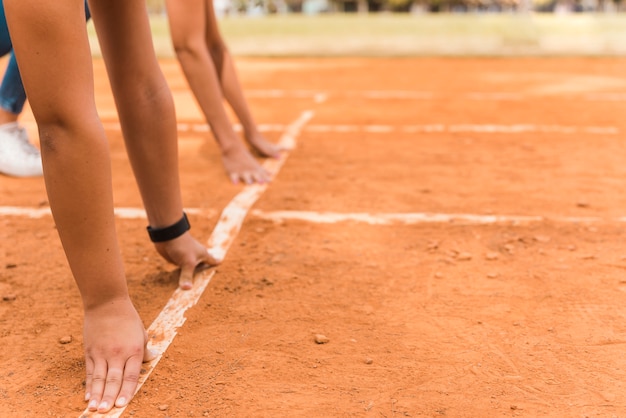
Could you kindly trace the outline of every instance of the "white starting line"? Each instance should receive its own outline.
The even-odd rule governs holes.
[[[553,125],[516,124],[506,125],[482,124],[455,124],[451,125],[437,124],[426,124],[424,125],[406,125],[402,126],[384,125],[310,125],[304,130],[308,132],[323,133],[331,132],[334,133],[352,133],[356,132],[379,133],[393,133],[397,132],[406,133],[438,134],[441,133],[468,133],[501,134],[543,133],[560,134],[580,134],[605,135],[615,135],[620,134],[620,128],[609,126],[575,126]]]
[[[33,208],[10,206],[0,206],[0,216],[12,216],[34,218],[40,218],[52,215],[49,207]],[[141,208],[119,207],[114,209],[115,216],[121,219],[146,219],[147,217],[145,210]],[[209,216],[216,213],[212,210],[204,210],[196,208],[185,208],[186,213],[191,214],[201,214]]]
[[[417,133],[426,134],[457,133],[506,134],[542,133],[553,134],[563,134],[567,135],[578,134],[603,135],[616,135],[621,134],[620,128],[613,126],[582,126],[560,125],[540,125],[519,123],[521,124],[452,124],[448,125],[444,124],[402,125],[401,126],[380,124],[374,125],[317,124],[308,125],[301,130],[305,132],[318,133],[402,133],[413,134]],[[210,127],[203,123],[178,123],[178,131],[182,133],[210,133]],[[262,132],[284,132],[289,127],[279,124],[262,124],[257,127]],[[119,123],[113,122],[103,123],[106,130],[117,131],[121,130]],[[241,125],[234,125],[236,131],[242,131]]]
[[[426,101],[442,99],[448,100],[452,97],[457,100],[486,101],[511,101],[557,99],[575,99],[589,101],[622,102],[626,101],[626,92],[610,92],[588,93],[553,95],[526,94],[515,92],[470,92],[443,94],[438,92],[428,91],[382,90],[342,91],[326,91],[299,89],[289,90],[260,90],[246,90],[246,96],[255,98],[268,99],[312,99],[319,103],[330,98],[351,98],[379,100],[403,100]]]
[[[208,243],[212,255],[222,261],[228,248],[239,231],[244,218],[248,213],[254,217],[275,222],[281,222],[293,220],[321,224],[330,224],[344,222],[353,222],[374,225],[410,225],[440,223],[463,224],[501,224],[518,225],[545,222],[568,223],[626,223],[626,216],[611,218],[594,217],[511,215],[476,214],[460,213],[433,213],[423,212],[401,213],[375,213],[359,212],[353,213],[298,211],[273,211],[249,210],[268,185],[251,185],[246,187],[225,208]],[[39,218],[52,215],[49,208],[31,208],[8,206],[0,206],[0,216]],[[146,219],[146,214],[143,208],[115,208],[115,215],[122,219]],[[215,215],[215,211],[195,208],[184,208],[187,213],[209,216]],[[273,170],[277,170],[284,159],[273,166]]]
[[[433,213],[348,213],[326,212],[296,211],[276,211],[266,212],[259,210],[253,210],[250,215],[263,219],[279,222],[294,220],[323,224],[330,224],[342,222],[351,222],[364,223],[372,225],[409,225],[439,223],[462,224],[501,224],[518,225],[542,222],[575,223],[591,223],[626,222],[626,217],[620,217],[612,219],[608,219],[597,217],[557,217],[510,215],[451,214]]]

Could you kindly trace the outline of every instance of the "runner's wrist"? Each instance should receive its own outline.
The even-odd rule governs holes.
[[[176,222],[166,226],[158,227],[148,226],[147,229],[150,239],[154,243],[159,243],[169,241],[177,238],[181,236],[185,233],[190,230],[190,224],[186,214],[183,210],[183,216]]]

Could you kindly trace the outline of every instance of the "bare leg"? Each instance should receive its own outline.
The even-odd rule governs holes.
[[[183,2],[175,0],[166,0],[174,48],[186,78],[222,152],[222,159],[226,170],[233,183],[242,180],[247,183],[258,182],[262,183],[269,181],[270,175],[252,156],[235,132],[224,108],[224,99],[219,81],[219,76],[206,42],[206,32],[211,29],[206,24],[207,3],[203,0],[187,0]]]

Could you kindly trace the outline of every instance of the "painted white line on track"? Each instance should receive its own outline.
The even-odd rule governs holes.
[[[365,91],[361,92],[348,92],[347,95],[354,97],[354,96],[363,97],[370,99],[393,99],[416,100],[431,100],[435,97],[435,93],[431,92],[411,91]]]
[[[26,207],[6,206],[2,206],[0,209],[0,215],[5,216],[15,216],[33,218],[40,218],[51,215],[50,208],[30,208]]]
[[[469,133],[502,134],[542,133],[565,134],[617,135],[621,133],[620,128],[612,126],[578,126],[521,124],[454,124],[450,125],[438,124],[410,125],[359,125],[327,124],[307,125],[303,131],[317,133],[356,133],[360,132],[385,134],[394,132],[434,134],[441,133]],[[210,132],[210,127],[203,123],[179,123],[178,131],[182,133],[192,132],[197,133],[203,133]],[[263,124],[258,126],[261,132],[284,132],[287,128],[283,124]],[[120,130],[120,124],[114,123],[103,123],[106,130]],[[242,132],[242,125],[234,124],[234,130]],[[181,141],[186,140],[181,137]]]
[[[315,99],[316,96],[321,94],[325,95],[329,94],[327,92],[318,90],[306,90],[302,89],[286,90],[273,89],[269,90],[246,90],[246,97],[261,98],[287,98],[291,99],[295,98],[306,99]]]
[[[323,103],[328,99],[328,95],[325,93],[319,93],[314,96],[314,102],[318,104]]]
[[[626,93],[598,93],[594,94],[590,94],[584,97],[587,101],[598,101],[617,102],[621,102],[626,101]]]
[[[193,288],[188,291],[177,289],[157,318],[147,330],[149,337],[148,349],[154,350],[157,354],[156,358],[144,365],[135,393],[137,393],[150,375],[177,334],[178,329],[184,324],[186,311],[195,305],[204,291],[216,271],[212,269],[199,273],[195,278]],[[208,251],[217,259],[222,261],[240,229],[248,211],[268,186],[264,185],[250,185],[245,187],[223,210],[219,220],[209,239]],[[305,111],[298,119],[289,126],[279,141],[280,146],[289,150],[295,147],[296,139],[302,128],[313,116],[313,112]],[[285,152],[280,159],[266,160],[264,164],[265,168],[276,176],[288,156],[289,152]],[[107,414],[99,414],[85,410],[79,418],[94,417],[120,417],[127,407],[115,408]]]
[[[364,127],[364,131],[366,132],[375,133],[390,133],[394,131],[395,130],[393,126],[385,125],[369,125]]]
[[[246,90],[246,96],[261,99],[311,99],[315,101],[322,95],[325,99],[334,97],[341,98],[353,98],[379,100],[416,100],[423,101],[454,98],[456,100],[487,101],[511,101],[534,100],[545,100],[546,98],[567,99],[571,98],[580,100],[591,101],[621,102],[626,101],[626,92],[605,92],[582,94],[569,94],[544,96],[535,94],[527,94],[516,92],[471,92],[443,94],[439,92],[429,91],[394,90],[335,91],[297,89],[293,90]]]
[[[263,219],[279,222],[290,220],[297,220],[314,223],[321,223],[356,222],[377,225],[440,223],[473,224],[495,224],[499,223],[520,224],[542,222],[575,223],[626,223],[626,216],[612,218],[516,215],[469,214],[465,213],[454,214],[417,212],[409,213],[368,213],[364,212],[350,213],[303,211],[271,211],[251,210],[250,215]],[[244,219],[249,208],[258,197],[260,192],[267,186],[250,185],[241,192],[221,214],[219,233],[215,231],[209,244],[212,254],[216,257],[223,257],[228,247],[232,242],[238,230],[232,230],[233,224]],[[49,208],[34,208],[7,206],[0,206],[0,216],[10,216],[34,218],[39,218],[51,215]],[[115,208],[116,217],[124,219],[146,219],[145,211],[141,208]],[[185,208],[186,212],[206,216],[212,216],[217,213],[210,209]]]
[[[402,126],[384,125],[308,125],[304,131],[318,133],[352,133],[356,132],[379,133],[391,133],[395,132],[433,134],[444,133],[470,133],[503,134],[541,133],[564,134],[615,135],[620,134],[620,129],[612,126],[579,126],[545,125],[519,124],[505,125],[483,124],[462,124],[454,125],[432,124],[425,125],[406,125]]]
[[[52,215],[49,207],[34,208],[11,206],[0,206],[0,216],[13,216],[33,218],[40,218]],[[144,208],[119,207],[114,209],[115,216],[121,219],[146,219],[147,217]],[[189,208],[185,208],[185,211],[189,214],[202,214],[206,216],[213,216],[217,211],[210,209]]]
[[[466,99],[477,101],[519,101],[524,99],[523,95],[516,93],[485,93],[476,92],[472,93],[465,94]]]
[[[556,217],[513,215],[450,214],[434,213],[347,213],[300,211],[275,211],[267,212],[259,210],[253,210],[250,215],[263,219],[279,222],[290,220],[296,220],[315,223],[329,224],[343,222],[351,222],[366,223],[372,225],[390,225],[399,224],[408,225],[434,223],[472,224],[508,224],[517,225],[540,222],[579,223],[611,222],[611,220],[595,217]],[[626,222],[626,217],[612,219],[616,222]]]

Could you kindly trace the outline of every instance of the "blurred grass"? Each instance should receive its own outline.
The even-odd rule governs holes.
[[[232,53],[238,56],[390,56],[451,55],[455,56],[560,55],[626,55],[626,14],[573,14],[569,15],[537,14],[516,15],[512,14],[372,14],[368,15],[340,14],[310,16],[293,14],[258,17],[233,16],[220,19],[220,29]],[[151,18],[156,50],[161,57],[173,57],[166,16],[156,15]],[[98,49],[94,41],[94,53],[98,55]]]

